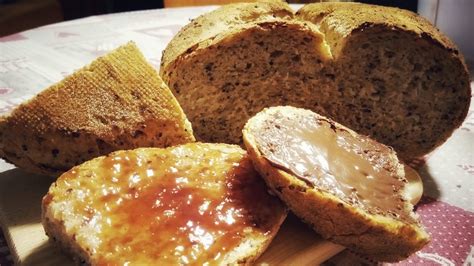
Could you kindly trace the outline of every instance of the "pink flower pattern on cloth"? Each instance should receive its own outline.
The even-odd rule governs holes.
[[[12,92],[13,90],[12,88],[4,87],[0,87],[0,95],[6,95]]]

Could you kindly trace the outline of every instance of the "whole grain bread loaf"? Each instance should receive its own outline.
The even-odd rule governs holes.
[[[243,3],[225,6],[196,18],[181,30],[169,44],[163,54],[160,73],[175,95],[194,126],[196,137],[201,140],[218,142],[241,143],[241,130],[248,118],[268,106],[289,105],[306,108],[327,116],[362,134],[366,134],[383,143],[394,147],[402,159],[409,159],[426,154],[445,141],[466,116],[470,99],[469,76],[462,56],[454,44],[428,21],[409,11],[356,3],[319,3],[306,5],[295,14],[285,3]]]
[[[194,141],[191,125],[173,95],[152,66],[148,64],[134,43],[129,43],[97,59],[90,64],[43,91],[29,101],[17,107],[8,116],[0,118],[0,157],[24,169],[41,174],[55,175],[67,171],[72,167],[87,160],[116,150],[150,146],[155,147],[165,147]]]
[[[279,199],[267,193],[267,187],[254,168],[246,152],[236,145],[218,144],[190,143],[165,149],[149,148],[115,152],[105,156],[96,158],[73,168],[59,177],[43,200],[42,220],[47,235],[75,258],[78,263],[90,265],[181,265],[185,264],[198,265],[248,265],[262,253],[276,234],[287,213],[286,208]]]
[[[324,238],[380,261],[398,261],[406,258],[421,248],[429,241],[429,237],[413,212],[412,193],[413,186],[407,186],[403,165],[399,163],[395,152],[390,148],[311,111],[287,106],[288,107],[272,107],[264,110],[249,120],[243,131],[244,143],[255,166],[265,180],[269,188],[286,203],[291,210]]]

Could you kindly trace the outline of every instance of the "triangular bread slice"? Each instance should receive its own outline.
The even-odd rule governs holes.
[[[32,99],[16,108],[8,116],[0,118],[0,157],[22,168],[37,173],[55,175],[68,170],[72,167],[89,159],[121,149],[128,149],[146,146],[165,147],[194,141],[191,125],[174,97],[155,69],[148,63],[133,42],[131,42],[97,59],[90,64],[43,91]]]
[[[383,145],[365,136],[360,135],[342,125],[308,110],[286,106],[265,109],[249,120],[243,131],[244,142],[252,160],[272,191],[282,199],[292,211],[326,239],[342,245],[380,261],[396,261],[406,258],[414,252],[420,249],[429,241],[429,237],[417,219],[407,193],[403,167],[392,148]]]
[[[276,234],[287,213],[286,208],[279,199],[267,193],[267,187],[254,168],[246,152],[236,145],[218,144],[190,143],[165,149],[149,148],[115,152],[103,157],[96,158],[74,168],[60,176],[43,199],[43,224],[47,234],[80,262],[95,265],[120,265],[129,263],[133,265],[176,265],[185,264],[202,265],[210,261],[213,265],[248,264],[261,254]]]

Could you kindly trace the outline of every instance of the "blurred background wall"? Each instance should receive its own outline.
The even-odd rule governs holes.
[[[256,0],[152,0],[0,0],[0,36],[3,36],[40,26],[57,22],[95,15],[137,10],[151,9],[167,7],[179,7],[184,6],[220,4],[239,2],[248,2]],[[376,3],[386,5],[398,6],[416,11],[417,1],[406,1],[400,0],[396,1],[376,0],[370,0],[362,2]],[[303,3],[316,2],[318,1],[300,0],[287,0],[291,3]]]
[[[474,0],[419,0],[417,12],[429,20],[454,41],[462,52],[467,62],[471,69],[472,74],[474,70]]]
[[[127,11],[172,7],[231,3],[236,2],[247,2],[256,0],[0,0],[0,37],[44,25],[93,15],[106,14]],[[418,13],[427,18],[450,37],[458,45],[472,67],[474,60],[474,0],[360,0],[359,2],[397,7],[407,9]],[[286,0],[290,3],[300,3],[321,2],[315,0]]]

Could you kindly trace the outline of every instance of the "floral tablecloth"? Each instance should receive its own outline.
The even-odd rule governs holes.
[[[8,112],[18,104],[30,98],[38,92],[88,63],[97,57],[131,40],[135,41],[151,64],[158,69],[162,51],[176,32],[192,18],[217,7],[215,6],[153,10],[97,16],[51,25],[0,38],[0,115]],[[417,212],[432,237],[431,243],[408,259],[399,264],[466,265],[474,265],[474,109],[472,103],[470,111],[462,127],[458,129],[446,143],[424,158],[412,163],[422,176],[425,190],[424,196],[417,207]],[[0,233],[0,266],[12,264],[12,257],[4,236]],[[362,258],[346,250],[331,260],[335,264]],[[0,172],[4,172],[14,167],[0,160]]]

